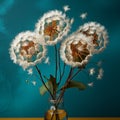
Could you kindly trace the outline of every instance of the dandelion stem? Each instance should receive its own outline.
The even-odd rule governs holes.
[[[55,77],[57,81],[57,74],[58,65],[57,61],[58,63],[57,56],[57,46],[56,45],[54,46],[55,50]]]
[[[58,86],[60,84],[61,80],[61,73],[62,75],[61,70],[60,57],[60,49],[59,47],[58,55],[58,59],[59,71],[59,79]]]
[[[68,77],[66,81],[66,83],[69,81],[72,75],[72,73],[74,69],[74,68],[71,67]]]
[[[60,79],[58,85],[60,84],[64,75],[65,71],[66,64],[64,62],[63,69],[63,70],[60,76]]]
[[[78,75],[78,74],[82,69],[82,68],[78,70],[71,78],[72,79]]]
[[[63,86],[67,86],[67,84],[68,86],[70,79],[71,81],[72,73],[74,69],[71,67],[68,77],[66,80],[65,85]],[[60,95],[59,96],[57,100],[57,104],[56,104],[58,107],[60,100],[61,102],[61,100],[63,96],[65,91],[65,87],[63,87],[63,90],[62,90]]]
[[[49,89],[46,85],[44,81],[40,70],[37,66],[36,64],[35,67],[40,77],[41,81],[45,87],[48,91],[52,98],[54,99],[54,97]]]

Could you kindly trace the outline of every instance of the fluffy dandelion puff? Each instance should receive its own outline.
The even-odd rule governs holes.
[[[66,17],[67,16],[60,11],[55,10],[44,14],[42,18],[41,17],[36,25],[36,29],[35,31],[40,34],[42,34],[45,38],[45,43],[48,45],[53,45],[57,43],[58,41],[62,40],[63,37],[67,35],[67,34],[70,30],[71,26],[72,23],[70,19]]]
[[[94,22],[88,22],[90,23],[85,23],[82,27],[81,25],[78,31],[80,33],[82,33],[86,35],[87,36],[92,37],[92,41],[90,42],[92,51],[92,53],[98,53],[104,50],[105,49],[108,42],[108,35],[106,30],[105,27],[98,23]]]
[[[37,64],[38,63],[40,63],[45,56],[46,54],[46,49],[44,43],[43,45],[44,41],[44,40],[43,36],[41,36],[33,32],[28,31],[20,33],[19,33],[15,38],[11,44],[11,46],[9,50],[10,56],[14,63],[18,64],[24,68],[22,69],[25,69],[31,66],[33,66]]]
[[[77,67],[85,65],[89,60],[90,57],[92,56],[91,51],[89,47],[88,42],[85,41],[89,41],[90,38],[85,36],[85,35],[81,33],[82,34],[78,34],[74,33],[66,39],[62,44],[60,50],[60,55],[63,61],[67,64],[72,66],[73,67]]]

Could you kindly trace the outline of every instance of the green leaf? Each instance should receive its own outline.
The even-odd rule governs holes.
[[[63,89],[74,88],[78,88],[80,90],[85,90],[86,89],[86,85],[80,82],[71,80],[67,85],[67,86],[62,87],[62,89],[65,88]]]
[[[45,84],[47,87],[51,92],[52,94],[54,90],[56,92],[58,86],[56,82],[56,78],[54,78],[51,74],[49,79],[45,76],[43,77],[47,80],[48,80]],[[48,91],[44,85],[43,84],[40,88],[40,94],[43,95]]]
[[[56,78],[51,75],[50,76],[49,82],[50,81],[51,81],[53,88],[54,91],[56,91],[58,86],[56,82]]]
[[[43,95],[48,91],[44,85],[43,85],[38,89],[40,90],[40,94]],[[45,84],[50,91],[52,92],[53,90],[52,89],[52,85],[50,81],[46,82]]]

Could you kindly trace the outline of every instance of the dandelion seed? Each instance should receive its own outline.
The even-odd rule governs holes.
[[[49,64],[50,64],[50,61],[48,56],[47,58],[46,58],[44,63]]]
[[[99,67],[102,65],[102,61],[100,61],[97,63],[97,67],[98,65]]]
[[[66,6],[63,6],[64,11],[66,12],[70,10],[69,5],[64,5]]]
[[[88,83],[89,88],[90,87],[93,87],[94,86],[94,82],[92,82]]]
[[[37,82],[35,81],[33,81],[31,82],[33,86],[36,86]]]
[[[102,76],[104,71],[103,68],[100,68],[99,70],[99,74]]]
[[[25,80],[26,83],[29,84],[29,80]]]
[[[89,71],[90,76],[91,75],[94,75],[95,71],[94,67],[93,69],[92,67]]]
[[[29,75],[32,75],[33,73],[33,69],[31,68],[27,70]]]
[[[97,78],[98,80],[102,79],[104,71],[101,67],[98,72]]]
[[[87,15],[87,13],[83,13],[80,15],[81,19],[86,19]]]
[[[102,79],[102,76],[98,74],[97,78],[98,80]]]
[[[73,17],[70,21],[71,25],[72,23],[73,25],[74,19]]]

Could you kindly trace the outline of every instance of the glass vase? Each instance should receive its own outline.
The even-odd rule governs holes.
[[[65,112],[64,106],[63,97],[59,102],[55,99],[56,100],[50,99],[49,100],[49,108],[45,114],[44,120],[68,120],[68,116],[66,110]]]

